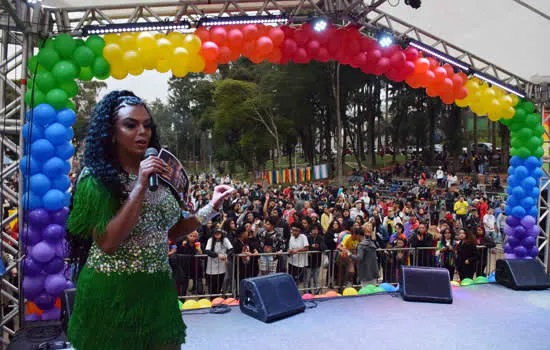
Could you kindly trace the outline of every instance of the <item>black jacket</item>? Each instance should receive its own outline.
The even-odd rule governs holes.
[[[317,268],[321,267],[322,256],[322,252],[327,249],[326,245],[323,238],[319,235],[314,238],[311,236],[308,237],[309,251],[313,251],[312,253],[308,253],[308,267]],[[313,247],[313,245],[318,245],[318,247]]]
[[[474,266],[478,259],[478,252],[475,244],[464,244],[461,240],[458,244],[456,248],[456,267],[460,267],[465,265],[466,260],[468,260],[470,265]]]

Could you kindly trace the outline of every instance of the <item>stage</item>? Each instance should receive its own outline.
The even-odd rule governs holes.
[[[239,307],[232,307],[230,313],[219,315],[209,314],[199,315],[197,310],[182,313],[188,328],[187,343],[181,349],[230,349],[259,347],[265,349],[361,349],[365,348],[382,350],[393,349],[406,350],[421,349],[500,349],[550,349],[550,290],[540,291],[515,291],[496,284],[453,287],[453,305],[407,302],[400,298],[385,294],[351,297],[342,297],[319,302],[316,308],[306,309],[305,313],[269,324],[265,324],[241,313]]]

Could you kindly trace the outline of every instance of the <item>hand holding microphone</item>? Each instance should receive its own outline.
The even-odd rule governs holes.
[[[150,191],[156,191],[158,188],[158,174],[167,174],[169,170],[168,166],[161,159],[157,157],[158,153],[156,149],[152,148],[148,148],[145,154],[145,158],[140,164],[139,172],[138,177],[138,184],[143,188],[149,188]]]

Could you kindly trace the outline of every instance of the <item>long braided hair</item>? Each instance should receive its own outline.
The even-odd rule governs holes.
[[[106,95],[96,106],[90,118],[85,143],[83,166],[88,169],[95,178],[99,181],[110,191],[114,198],[122,204],[128,195],[125,191],[120,174],[126,174],[120,164],[113,141],[114,127],[118,111],[123,107],[141,105],[150,113],[144,102],[130,91],[123,90],[119,91],[113,91]],[[91,234],[87,238],[67,232],[67,238],[70,263],[83,267],[87,259],[92,242]],[[151,119],[151,127],[152,133],[149,147],[159,148],[159,140],[156,126]],[[72,199],[70,209],[72,211]],[[73,191],[77,188],[75,184]]]

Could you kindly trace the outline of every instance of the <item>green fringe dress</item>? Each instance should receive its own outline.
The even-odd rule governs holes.
[[[178,307],[177,293],[168,260],[168,231],[180,218],[180,207],[167,187],[162,186],[155,192],[148,192],[136,226],[129,236],[112,255],[104,254],[94,242],[86,265],[81,272],[77,284],[77,290],[73,313],[69,322],[68,337],[74,348],[78,350],[140,350],[151,350],[185,342],[185,325]],[[106,188],[90,174],[84,174],[78,183],[73,200],[73,206],[67,222],[67,229],[74,234],[87,235],[94,231],[98,238],[104,233],[107,224],[119,208],[117,202]],[[130,176],[125,185],[129,191],[134,186],[136,177]]]

